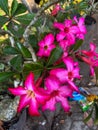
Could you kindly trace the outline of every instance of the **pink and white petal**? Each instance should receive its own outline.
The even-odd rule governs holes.
[[[53,26],[58,29],[62,31],[64,31],[64,29],[65,25],[61,23],[55,22],[54,22]]]
[[[9,91],[14,95],[18,95],[19,96],[25,94],[26,94],[26,90],[21,86],[16,87],[18,88],[8,88]]]
[[[59,81],[64,83],[65,82],[67,77],[66,78],[67,74],[66,70],[62,68],[57,68],[59,69],[54,69],[50,71],[50,75],[56,76],[59,80]]]
[[[54,40],[54,35],[50,33],[51,34],[46,35],[44,39],[45,43],[45,45],[49,45],[53,44]]]
[[[79,28],[76,26],[71,26],[70,31],[71,33],[75,34],[79,32]]]
[[[19,104],[17,110],[19,112],[25,107],[29,105],[30,99],[27,95],[22,95],[20,98]]]
[[[56,39],[58,42],[64,39],[66,35],[65,32],[61,31],[63,32],[61,32],[56,35]]]
[[[29,106],[29,114],[32,116],[40,116],[40,114],[38,110],[39,106],[38,102],[34,99],[36,98],[31,98]]]
[[[94,43],[90,43],[90,47],[91,51],[93,51],[94,52],[96,48],[96,45]]]
[[[68,80],[68,82],[70,86],[71,89],[76,91],[79,92],[79,89],[78,88],[72,81]]]
[[[62,105],[62,107],[63,107],[65,112],[69,112],[70,110],[70,106],[68,102],[67,98],[62,97],[60,100]]]
[[[73,93],[72,89],[68,86],[61,86],[59,89],[60,94],[59,92],[59,94],[64,97],[72,97],[72,93]]]
[[[75,37],[72,33],[68,33],[66,36],[68,41],[69,41],[69,46],[74,44],[75,42]]]
[[[73,78],[77,78],[80,79],[79,71],[80,69],[79,68],[75,68],[73,71]]]
[[[44,40],[40,40],[42,41],[39,41],[38,45],[39,47],[43,47],[43,49],[45,45]]]
[[[55,98],[51,98],[49,101],[48,100],[44,106],[42,106],[42,109],[43,111],[49,109],[47,110],[55,111],[56,109],[56,102]]]
[[[64,23],[66,27],[70,27],[72,24],[72,20],[68,20],[68,19],[64,21]]]
[[[30,72],[25,81],[25,88],[29,90],[33,90],[34,88],[34,74],[31,72]]]
[[[47,89],[50,93],[53,91],[58,89],[60,84],[59,80],[55,77],[53,76],[49,76],[51,77],[46,78],[45,83],[45,85]]]
[[[73,58],[67,57],[64,59],[65,66],[66,64],[67,69],[69,72],[73,71],[74,67],[74,63],[72,59]]]
[[[90,66],[90,75],[94,76],[94,75],[95,71],[94,73],[94,68]]]
[[[37,53],[37,56],[42,57],[43,57],[44,53],[44,49],[42,48],[41,47]]]
[[[43,91],[43,90],[40,91],[35,93],[36,99],[40,104],[45,104],[46,101],[50,99],[50,96],[46,90]]]

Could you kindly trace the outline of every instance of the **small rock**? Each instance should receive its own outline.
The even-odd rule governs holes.
[[[17,108],[19,100],[19,98],[17,97],[15,97],[14,100],[9,98],[7,99],[3,99],[0,103],[0,119],[4,121],[8,121],[12,119],[16,114],[17,112]]]

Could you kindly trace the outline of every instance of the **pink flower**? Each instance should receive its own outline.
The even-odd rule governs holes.
[[[75,35],[78,31],[78,27],[77,26],[73,26],[72,21],[73,20],[68,20],[68,19],[63,22],[65,23],[62,23],[54,22],[53,26],[61,31],[57,34],[56,38],[58,42],[59,41],[64,40],[64,39],[69,40],[70,43],[73,44],[75,43]]]
[[[66,69],[62,68],[60,68],[54,69],[50,71],[50,75],[53,75],[57,77],[61,83],[66,83],[66,82],[70,85],[71,89],[78,91],[78,90],[77,86],[73,83],[73,80],[76,78],[80,79],[79,70],[79,68],[77,62],[74,62],[71,58],[67,57],[64,59],[65,66],[66,64]]]
[[[82,17],[80,17],[79,20],[75,17],[74,18],[75,22],[76,22],[79,29],[79,30],[76,35],[76,37],[84,40],[84,35],[87,33],[86,28],[84,24],[84,20],[86,20]]]
[[[52,16],[54,16],[58,14],[59,10],[61,10],[61,8],[59,4],[56,4],[53,9],[51,13]]]
[[[39,48],[39,52],[38,50],[37,55],[40,57],[44,57],[42,56],[48,57],[53,49],[55,48],[55,44],[52,42],[54,42],[54,38],[53,34],[49,33],[51,34],[46,35],[43,40],[41,40],[38,44]]]
[[[81,56],[79,56],[83,61],[90,65],[90,73],[93,77],[94,73],[94,68],[97,67],[98,67],[98,53],[95,52],[96,48],[96,44],[95,46],[94,43],[90,43],[90,50],[89,51],[83,50],[81,51],[83,55]]]
[[[49,96],[45,94],[45,90],[41,88],[36,87],[36,85],[34,85],[34,76],[32,72],[27,76],[27,77],[24,84],[25,86],[26,87],[19,86],[16,88],[9,88],[9,90],[13,95],[20,96],[20,100],[19,105],[17,111],[20,112],[24,107],[28,106],[29,108],[29,114],[35,116],[39,116],[40,114],[38,110],[40,106],[40,105],[45,104],[46,100],[50,99],[49,98]]]
[[[59,102],[60,102],[65,111],[68,112],[70,108],[70,106],[69,106],[67,98],[70,97],[72,97],[72,91],[69,87],[64,85],[60,85],[60,83],[56,77],[52,76],[48,77],[45,81],[45,85],[47,90],[47,92],[50,96],[51,97],[50,100],[48,100],[44,106],[41,108],[44,110],[49,109],[53,111],[56,109],[56,103]]]

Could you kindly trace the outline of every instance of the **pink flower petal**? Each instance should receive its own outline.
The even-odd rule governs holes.
[[[52,76],[48,77],[45,81],[45,85],[47,89],[49,92],[50,94],[53,90],[57,90],[59,87],[60,83],[56,77]]]
[[[29,105],[30,98],[26,95],[22,95],[20,98],[19,104],[17,110],[19,112],[25,107],[28,105]]]
[[[54,22],[53,26],[58,29],[62,31],[64,30],[65,25],[61,23],[55,22]]]
[[[44,40],[46,45],[50,45],[53,44],[54,40],[54,35],[50,33],[51,34],[46,35]]]
[[[55,106],[56,102],[55,98],[51,98],[49,101],[48,100],[44,106],[42,106],[42,109],[43,111],[47,109],[52,111],[56,110],[56,104]]]
[[[61,32],[56,35],[56,39],[58,42],[64,39],[66,35],[65,32]]]
[[[65,112],[69,112],[70,108],[67,98],[62,97],[60,98],[59,99],[60,103],[61,101],[62,107],[63,107]]]
[[[9,91],[14,95],[18,95],[19,96],[25,94],[26,94],[26,90],[21,86],[16,87],[18,88],[8,88]]]
[[[30,101],[29,110],[29,114],[32,116],[40,116],[40,114],[38,110],[39,106],[38,102],[34,99],[36,98],[32,98]]]
[[[72,93],[73,93],[72,89],[68,86],[62,86],[59,88],[60,94],[61,96],[66,97],[72,97]]]
[[[30,72],[25,81],[25,88],[29,90],[33,90],[34,88],[34,74],[31,72]]]

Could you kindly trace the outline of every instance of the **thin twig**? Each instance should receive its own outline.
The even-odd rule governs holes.
[[[50,3],[50,1],[45,4],[37,13],[34,18],[26,28],[24,34],[23,33],[24,41],[25,39],[24,45],[28,45],[29,47],[28,40],[29,34],[31,26],[33,26],[41,15],[45,10],[54,4],[58,3],[60,0],[52,0]],[[37,59],[33,48],[32,47],[32,52],[31,52],[33,56],[32,57],[33,61],[37,61]],[[30,48],[31,48],[31,47],[30,46]]]

